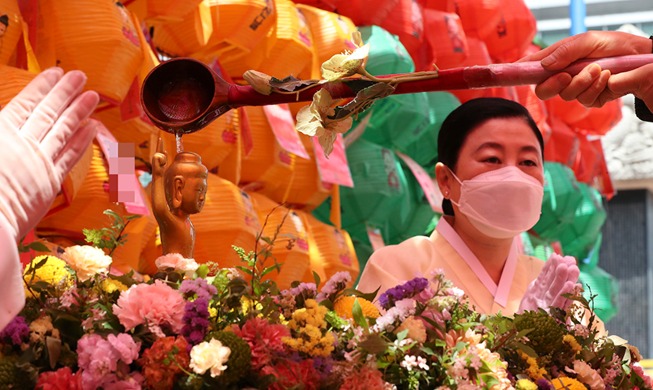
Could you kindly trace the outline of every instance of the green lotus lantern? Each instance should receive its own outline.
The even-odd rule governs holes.
[[[378,26],[363,26],[358,28],[365,43],[370,45],[370,50],[366,68],[369,73],[376,75],[413,72],[415,68],[413,60],[397,36]]]
[[[573,221],[565,226],[565,227],[560,233],[559,239],[564,254],[573,256],[581,261],[587,258],[591,251],[595,246],[603,225],[607,216],[603,204],[602,197],[598,190],[584,183],[578,183],[579,192],[582,196],[582,200],[577,207],[573,214]]]
[[[544,192],[541,217],[533,229],[541,239],[552,241],[558,241],[561,233],[567,226],[574,221],[576,209],[582,201],[583,196],[579,189],[579,184],[576,179],[572,170],[566,166],[562,164],[554,162],[544,162],[544,175],[545,179]]]
[[[589,300],[591,295],[595,295],[591,303],[597,316],[603,321],[607,322],[617,314],[618,310],[617,298],[619,289],[618,282],[614,277],[599,267],[586,271],[581,271],[579,280],[583,285],[585,290],[584,297]]]

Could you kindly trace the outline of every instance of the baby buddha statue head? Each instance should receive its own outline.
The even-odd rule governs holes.
[[[190,152],[181,152],[176,154],[174,159],[165,172],[164,178],[165,194],[167,202],[171,212],[177,215],[187,215],[199,213],[202,209],[204,205],[207,188],[208,169],[201,163],[201,158],[198,154]]]

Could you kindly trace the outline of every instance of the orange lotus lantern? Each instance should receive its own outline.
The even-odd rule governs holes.
[[[59,66],[66,70],[78,69],[84,71],[88,78],[86,88],[97,91],[105,100],[116,104],[122,101],[128,92],[134,78],[139,72],[143,58],[137,27],[133,23],[130,12],[118,1],[73,0],[46,0],[41,3],[43,7],[42,11],[49,16],[43,19],[52,35],[51,39],[54,43]]]
[[[188,56],[195,52],[200,51],[207,43],[213,31],[213,16],[208,2],[202,0],[199,4],[195,5],[193,9],[184,16],[177,19],[148,22],[152,27],[152,42],[159,51],[170,56]]]
[[[616,125],[622,118],[622,107],[623,105],[621,99],[616,99],[606,103],[602,108],[590,108],[587,115],[583,118],[569,124],[574,128],[586,133],[596,135],[604,135]]]
[[[23,20],[21,16],[18,1],[14,0],[0,0],[0,64],[4,65],[9,64],[10,60],[14,53],[23,32]]]

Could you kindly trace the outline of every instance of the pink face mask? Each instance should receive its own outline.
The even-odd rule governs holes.
[[[462,182],[452,173],[461,186],[461,193],[458,203],[452,201],[458,208],[479,231],[487,236],[500,239],[513,237],[531,228],[536,224],[540,217],[543,195],[543,185],[537,180],[513,165],[483,173]]]

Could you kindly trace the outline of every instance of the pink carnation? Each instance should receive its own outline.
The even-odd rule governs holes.
[[[186,277],[191,277],[196,270],[198,269],[199,265],[194,259],[190,258],[184,258],[181,254],[177,253],[171,253],[160,256],[155,261],[156,267],[161,270],[165,270],[167,268],[172,268],[180,272],[185,273]]]
[[[166,337],[161,327],[168,327],[175,333],[179,333],[183,325],[182,319],[184,313],[185,301],[179,292],[160,280],[156,280],[153,284],[137,284],[122,292],[116,304],[113,305],[113,310],[126,330],[130,330],[141,324],[146,324],[153,333],[160,337]]]
[[[282,325],[276,324],[270,324],[267,320],[259,318],[251,318],[239,329],[235,327],[235,333],[249,344],[251,351],[252,360],[251,364],[254,369],[259,369],[269,364],[273,356],[277,355],[284,350],[283,337],[289,337],[290,333],[288,328]]]

